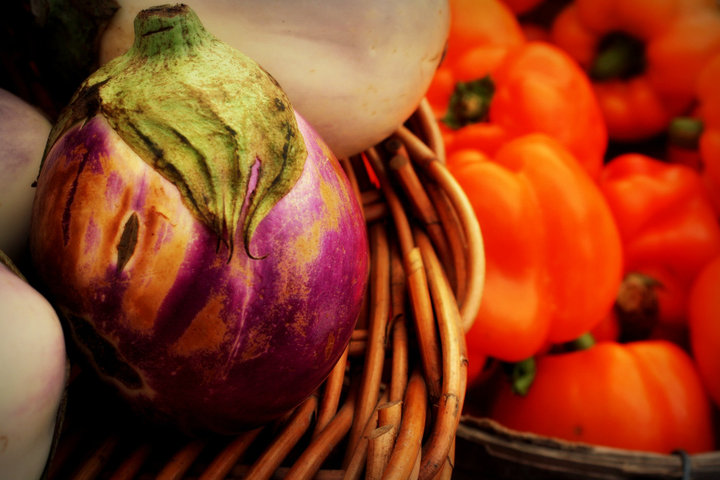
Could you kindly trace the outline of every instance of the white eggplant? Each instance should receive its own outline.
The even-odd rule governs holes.
[[[35,192],[32,185],[37,176],[51,125],[47,118],[35,108],[10,92],[0,89],[0,247],[13,261],[18,262],[25,251],[29,234],[32,204]]]
[[[0,478],[17,480],[36,479],[41,477],[48,459],[55,434],[57,420],[67,378],[67,364],[64,338],[59,319],[49,302],[22,278],[2,262],[0,257]]]

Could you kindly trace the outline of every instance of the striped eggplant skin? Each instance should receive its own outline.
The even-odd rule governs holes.
[[[368,281],[369,257],[366,229],[360,205],[338,161],[310,126],[296,114],[309,153],[299,180],[258,225],[247,250],[242,247],[229,251],[227,245],[184,206],[179,190],[134,153],[100,114],[68,130],[48,152],[39,176],[33,210],[30,246],[34,265],[55,306],[61,311],[75,342],[101,377],[115,385],[134,408],[156,419],[191,431],[237,432],[277,418],[309,396],[320,385],[347,346],[359,314]],[[243,245],[241,227],[235,235],[236,246]]]

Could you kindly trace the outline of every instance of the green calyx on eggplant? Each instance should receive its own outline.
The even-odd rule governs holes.
[[[49,137],[45,154],[70,127],[101,113],[117,133],[140,157],[179,188],[188,208],[232,250],[234,233],[242,221],[245,248],[249,255],[249,244],[253,232],[272,207],[291,189],[302,171],[307,152],[288,98],[274,79],[249,57],[219,41],[204,29],[197,15],[185,5],[155,7],[142,11],[135,19],[135,42],[129,51],[100,68],[84,82],[58,120]]]

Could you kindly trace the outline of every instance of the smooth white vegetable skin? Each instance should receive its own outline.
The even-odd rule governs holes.
[[[51,126],[50,122],[36,109],[8,91],[0,89],[0,247],[14,262],[18,263],[27,246],[32,206],[35,190],[32,186],[38,173],[45,145]]]
[[[353,1],[281,0],[189,0],[185,2],[196,12],[206,28],[220,39],[254,59],[275,77],[288,95],[296,110],[306,118],[339,158],[359,153],[383,140],[410,116],[424,95],[442,56],[449,29],[449,6],[447,0],[373,0]],[[104,36],[101,48],[101,63],[125,52],[133,42],[133,18],[142,9],[156,4],[153,0],[119,0],[120,9],[115,15]]]
[[[57,413],[63,394],[66,378],[66,353],[62,330],[57,315],[49,303],[42,295],[0,263],[0,478],[17,480],[36,479],[41,476],[48,458],[54,433]]]

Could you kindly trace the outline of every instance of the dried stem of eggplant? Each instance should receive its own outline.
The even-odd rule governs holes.
[[[472,325],[479,309],[483,286],[485,266],[485,262],[481,229],[468,198],[453,176],[449,172],[443,163],[439,161],[432,150],[426,145],[412,132],[404,127],[400,127],[395,133],[404,143],[410,155],[411,160],[415,161],[432,180],[439,184],[448,196],[456,211],[461,221],[467,242],[467,257],[468,273],[467,296],[460,306],[463,329],[466,333]]]
[[[371,309],[368,344],[366,350],[357,407],[350,432],[346,457],[344,464],[348,461],[359,441],[366,423],[377,403],[380,388],[386,345],[386,332],[390,311],[390,260],[389,247],[386,229],[382,223],[370,225],[369,232],[371,251],[371,264],[370,287]]]
[[[317,405],[317,398],[313,395],[297,408],[291,419],[280,434],[276,437],[272,443],[253,464],[247,474],[247,478],[255,480],[265,480],[270,478],[279,467],[290,451],[298,442],[308,429],[312,421]]]
[[[467,371],[467,361],[464,334],[461,327],[461,319],[459,310],[439,260],[432,248],[432,244],[426,234],[418,229],[415,234],[428,271],[429,284],[437,317],[443,353],[443,389],[430,437],[423,447],[420,474],[420,479],[432,479],[444,465],[454,441],[462,410],[466,391]]]
[[[441,375],[441,356],[432,307],[425,271],[419,251],[415,247],[410,224],[401,201],[392,186],[387,176],[381,157],[374,149],[369,149],[368,158],[375,173],[378,178],[391,212],[403,259],[412,311],[415,323],[423,366],[426,378],[428,392],[434,401],[440,393]]]
[[[414,467],[414,463],[407,460],[417,458],[421,453],[422,440],[425,427],[427,404],[427,393],[423,376],[417,371],[413,371],[410,377],[404,400],[403,417],[393,451],[389,460],[383,476],[383,480],[408,479]]]

